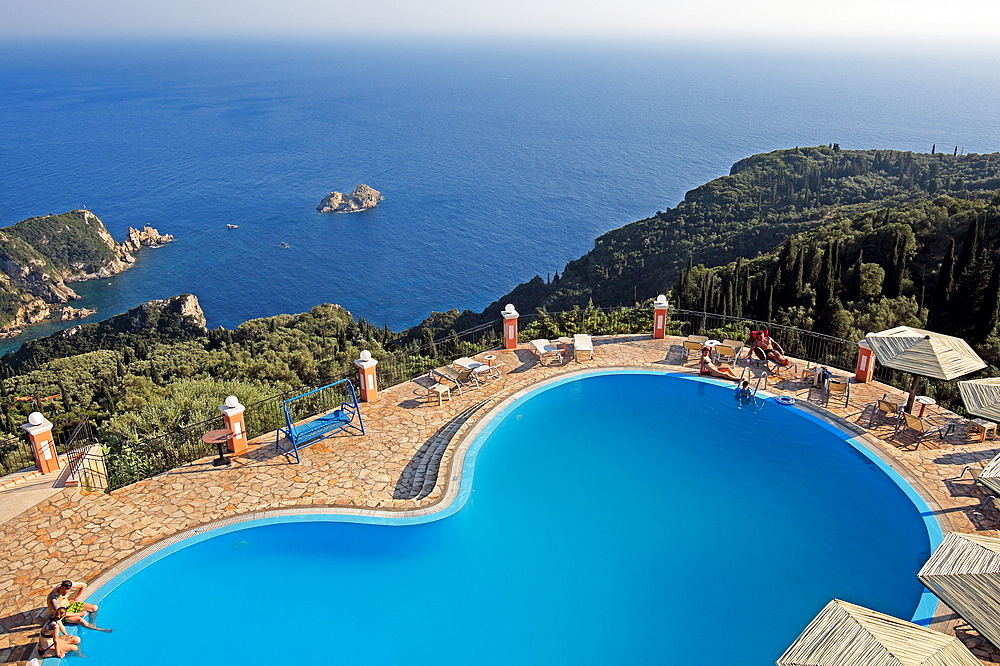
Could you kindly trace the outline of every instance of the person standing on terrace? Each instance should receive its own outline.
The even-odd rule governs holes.
[[[93,614],[90,619],[96,619],[96,614],[99,609],[97,605],[78,600],[86,587],[86,583],[64,580],[51,591],[47,598],[47,607],[54,617],[58,609],[65,608],[64,622],[79,624],[90,629],[107,632],[111,632],[111,629],[102,629],[84,619],[86,615]]]

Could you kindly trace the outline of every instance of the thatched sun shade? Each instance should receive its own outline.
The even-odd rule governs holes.
[[[882,613],[835,599],[826,605],[776,663],[780,666],[982,666],[979,662],[957,638]]]

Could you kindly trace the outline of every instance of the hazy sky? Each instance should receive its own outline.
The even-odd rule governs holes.
[[[801,40],[859,39],[960,44],[969,48],[992,48],[1000,44],[1000,2],[993,0],[440,0],[0,0],[0,36],[74,35],[79,36],[211,35],[250,36],[377,34],[617,38],[629,37],[707,40],[731,37],[758,40],[780,37]]]

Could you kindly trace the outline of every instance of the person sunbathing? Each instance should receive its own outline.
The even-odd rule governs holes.
[[[793,364],[788,358],[784,356],[784,351],[780,344],[770,338],[768,330],[762,330],[757,332],[752,332],[750,344],[752,350],[760,359],[770,361],[782,367],[788,367]]]
[[[63,623],[66,613],[66,607],[59,607],[48,621],[44,623],[40,631],[37,642],[38,657],[43,658],[51,657],[62,658],[69,652],[74,652],[79,650],[80,637],[67,634]]]
[[[728,365],[724,364],[717,366],[712,360],[711,356],[712,350],[708,347],[704,347],[702,351],[702,356],[700,362],[700,374],[729,379],[738,381],[739,377]]]
[[[78,600],[86,588],[86,583],[64,580],[51,591],[47,598],[47,607],[51,614],[55,615],[57,608],[65,608],[66,612],[63,620],[68,623],[79,624],[90,629],[111,633],[111,629],[102,629],[86,619],[89,614],[91,620],[96,620],[96,614],[99,609],[97,605]]]

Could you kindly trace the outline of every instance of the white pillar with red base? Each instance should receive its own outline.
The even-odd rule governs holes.
[[[59,469],[58,457],[52,435],[52,423],[46,419],[40,412],[32,412],[28,418],[28,422],[21,427],[27,432],[37,468],[43,475]]]
[[[654,311],[653,339],[664,339],[669,313],[669,304],[665,295],[662,294],[657,296],[653,304]]]
[[[247,441],[245,422],[245,407],[239,401],[237,397],[231,395],[226,398],[225,405],[218,407],[224,418],[224,427],[232,431],[232,435],[228,442],[228,450],[234,454],[244,453],[247,449]]]
[[[364,350],[359,354],[360,358],[354,361],[359,370],[360,400],[364,402],[372,402],[376,400],[378,395],[378,390],[376,374],[376,368],[378,361],[374,360],[369,350]]]
[[[516,349],[518,344],[517,340],[518,334],[518,320],[519,314],[512,304],[507,304],[502,312],[504,332],[504,345],[505,349]]]
[[[855,383],[865,383],[872,380],[875,367],[876,358],[870,346],[866,341],[863,340],[858,342],[858,354],[855,378]]]

